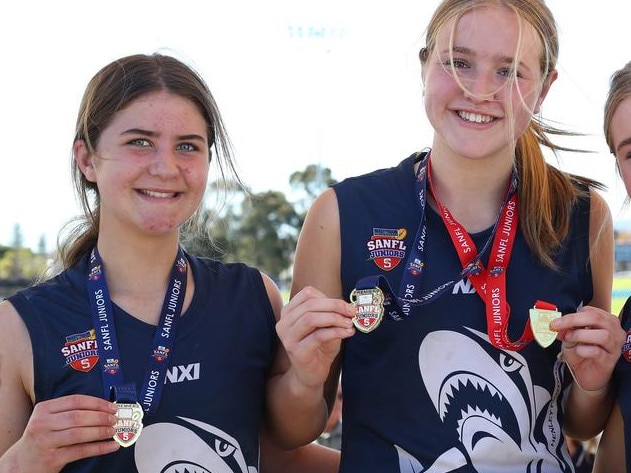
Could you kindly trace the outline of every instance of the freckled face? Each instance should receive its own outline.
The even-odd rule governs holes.
[[[75,155],[87,179],[98,184],[101,207],[101,231],[112,231],[121,235],[125,232],[137,232],[154,235],[177,235],[178,228],[195,212],[205,192],[209,166],[209,157],[206,122],[194,103],[177,95],[162,91],[140,97],[118,112],[100,137],[95,155],[90,155],[82,142],[75,145]]]
[[[611,119],[610,130],[614,148],[617,164],[625,186],[627,194],[631,197],[631,96],[620,103],[617,107]]]
[[[428,117],[435,130],[435,146],[446,146],[448,150],[462,156],[481,158],[500,154],[505,157],[512,144],[511,137],[518,138],[527,128],[533,112],[537,111],[553,78],[544,86],[540,65],[542,45],[532,26],[524,22],[520,38],[518,18],[512,11],[504,8],[482,7],[470,11],[463,15],[454,27],[454,21],[447,23],[437,37],[436,45],[424,67],[423,74],[426,88],[424,101]],[[453,29],[453,45],[449,45]],[[513,79],[513,70],[518,78]]]

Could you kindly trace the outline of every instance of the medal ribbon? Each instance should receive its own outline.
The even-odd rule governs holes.
[[[521,336],[517,341],[511,341],[508,335],[508,323],[510,316],[510,307],[507,300],[506,287],[506,272],[517,232],[518,218],[517,193],[508,188],[500,213],[499,224],[494,227],[493,240],[488,262],[489,270],[485,268],[480,259],[475,244],[468,233],[454,217],[447,208],[442,205],[433,192],[431,179],[428,166],[428,178],[431,192],[438,207],[442,219],[447,229],[462,265],[476,291],[485,303],[486,308],[487,330],[490,342],[497,348],[511,350],[519,350],[534,339],[531,326],[527,323]]]
[[[420,294],[420,279],[425,268],[424,252],[426,235],[426,216],[427,190],[429,178],[429,167],[430,151],[424,151],[419,162],[415,187],[415,193],[420,212],[421,218],[399,287],[399,294],[398,298],[383,275],[370,276],[360,279],[356,284],[356,289],[367,289],[377,287],[381,289],[384,295],[384,307],[388,316],[394,320],[399,321],[408,316],[412,308],[427,304],[441,296],[452,286],[457,282],[469,276],[470,272],[477,269],[476,264],[489,248],[496,230],[501,213],[498,213],[492,232],[479,253],[468,265],[451,279],[424,294]],[[512,195],[517,187],[517,179],[514,172],[507,195]]]
[[[100,255],[95,246],[90,256],[88,271],[87,285],[93,321],[98,342],[98,351],[105,399],[122,392],[125,398],[124,402],[136,402],[136,391],[134,383],[125,383],[123,375],[111,301]],[[178,253],[173,266],[158,325],[156,328],[148,365],[141,390],[141,403],[145,412],[154,413],[159,405],[168,365],[168,357],[171,353],[182,309],[187,279],[187,267],[186,258],[182,249],[178,247]]]

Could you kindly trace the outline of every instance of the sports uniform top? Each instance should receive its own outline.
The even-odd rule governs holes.
[[[534,341],[519,351],[501,350],[489,343],[485,306],[468,279],[456,279],[456,283],[431,303],[411,308],[408,316],[398,322],[385,315],[379,326],[369,333],[358,332],[345,342],[341,377],[344,395],[341,473],[372,472],[482,472],[486,473],[573,472],[573,466],[563,439],[561,400],[565,380],[563,366],[557,359],[560,349],[558,340],[545,350]],[[348,179],[334,185],[340,212],[341,248],[341,275],[344,294],[347,298],[360,278],[383,274],[396,294],[421,219],[414,189],[415,177],[414,165],[419,156],[414,154],[395,167]],[[593,297],[589,260],[589,197],[579,199],[572,211],[570,232],[554,259],[560,271],[553,271],[537,262],[518,231],[507,272],[507,293],[510,306],[509,338],[516,341],[523,332],[530,310],[538,299],[553,304],[563,313],[574,312]],[[462,267],[441,217],[427,205],[427,234],[424,247],[425,265],[421,274],[421,294],[426,294],[458,275]],[[493,229],[470,235],[479,251],[485,244]]]
[[[631,471],[631,448],[628,447],[631,436],[631,405],[631,401],[628,394],[631,390],[631,298],[628,298],[623,307],[620,313],[621,325],[627,332],[627,338],[622,350],[622,354],[615,368],[613,377],[616,394],[616,398],[620,408],[621,414],[623,420],[624,430],[626,463],[626,471]]]
[[[145,413],[142,432],[135,444],[109,455],[82,460],[67,465],[62,471],[77,473],[113,472],[170,473],[190,471],[257,473],[259,457],[259,429],[265,395],[265,379],[276,341],[273,311],[259,272],[242,264],[224,264],[211,260],[188,256],[195,283],[195,293],[190,305],[180,320],[159,407],[153,416]],[[78,264],[49,281],[17,293],[8,299],[18,311],[27,326],[33,349],[36,402],[76,393],[103,397],[103,388],[86,285],[87,257]],[[134,381],[139,390],[148,364],[155,327],[140,321],[113,304],[114,318],[125,382]]]

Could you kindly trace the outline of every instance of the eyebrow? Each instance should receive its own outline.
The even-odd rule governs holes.
[[[468,55],[472,56],[476,56],[475,52],[469,48],[461,46],[455,46],[451,49],[446,49],[442,52],[445,54],[456,53]],[[515,63],[515,58],[510,56],[496,56],[493,58],[502,63],[511,65]],[[521,67],[528,69],[527,65],[521,61],[517,64]]]
[[[631,137],[628,137],[619,143],[616,148],[616,155],[617,155],[621,148],[630,144],[631,144]]]
[[[158,135],[158,133],[152,131],[136,128],[133,128],[122,131],[121,135],[132,134],[138,134],[150,137],[154,137]],[[203,136],[195,134],[186,134],[188,135],[183,135],[177,136],[178,140],[194,140],[207,141]]]

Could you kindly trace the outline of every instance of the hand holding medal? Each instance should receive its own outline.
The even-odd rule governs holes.
[[[351,320],[356,313],[355,307],[340,299],[330,298],[318,290],[312,287],[306,287],[294,296],[282,309],[281,317],[276,326],[278,335],[286,351],[297,378],[303,386],[316,386],[324,382],[327,378],[331,364],[338,354],[341,346],[341,340],[352,336],[355,332]]]
[[[588,394],[599,394],[605,392],[610,378],[626,338],[626,334],[620,325],[620,321],[616,316],[596,307],[584,306],[574,313],[567,314],[554,320],[550,323],[550,328],[558,332],[557,338],[563,342],[562,349],[562,356],[580,389]]]

